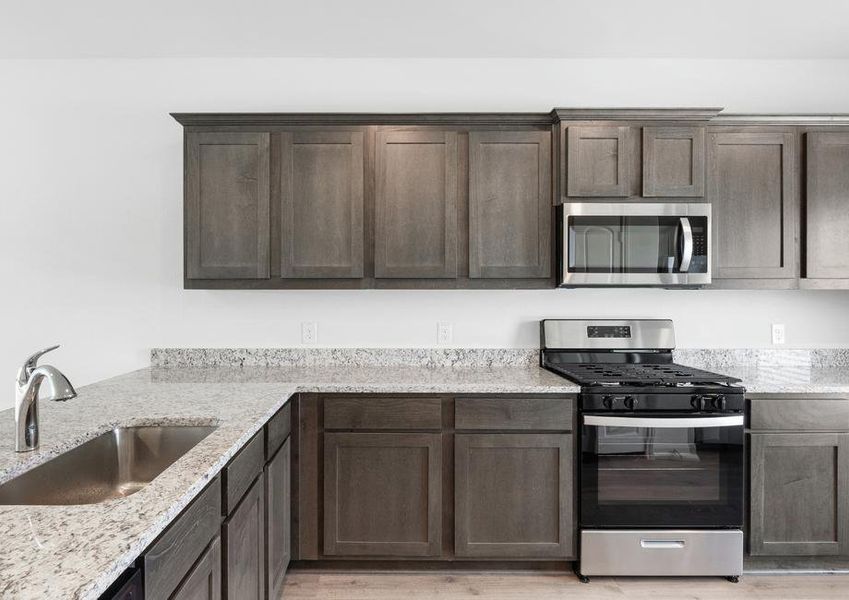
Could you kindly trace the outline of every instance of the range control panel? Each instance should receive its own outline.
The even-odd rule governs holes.
[[[605,326],[591,325],[587,327],[587,337],[591,339],[598,338],[621,338],[619,339],[631,338],[631,326]]]

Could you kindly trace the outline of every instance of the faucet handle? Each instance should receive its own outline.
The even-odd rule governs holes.
[[[60,345],[55,345],[36,352],[27,358],[20,370],[18,380],[24,384],[38,364],[37,363],[41,356],[60,347]]]

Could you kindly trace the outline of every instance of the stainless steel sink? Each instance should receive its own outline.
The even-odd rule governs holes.
[[[168,467],[216,429],[216,426],[145,426],[115,428],[23,474],[0,485],[0,505],[68,505],[91,504],[128,496],[136,492],[152,481]]]

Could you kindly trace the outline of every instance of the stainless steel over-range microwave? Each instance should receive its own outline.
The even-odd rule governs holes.
[[[562,287],[615,286],[697,287],[711,283],[710,241],[711,237],[711,206],[704,203],[599,203],[582,202],[562,204],[558,209],[558,285]]]

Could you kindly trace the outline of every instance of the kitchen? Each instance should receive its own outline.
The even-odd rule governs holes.
[[[668,1],[545,6],[564,22],[586,22],[558,42],[527,2],[517,11],[470,2],[418,17],[420,28],[390,27],[411,17],[402,6],[258,5],[249,16],[217,4],[206,14],[156,3],[130,8],[89,1],[37,15],[25,6],[1,9],[0,74],[6,82],[2,191],[4,303],[0,361],[17,386],[2,404],[0,596],[12,598],[340,598],[690,595],[696,597],[841,597],[849,575],[849,241],[849,77],[845,6],[821,0],[802,15],[780,10],[726,19],[730,1],[681,10]]]

